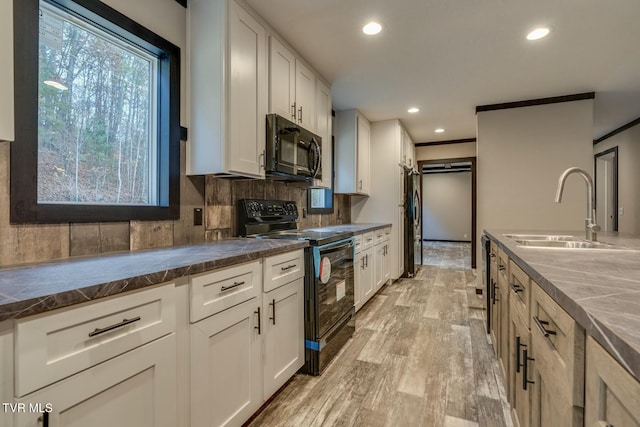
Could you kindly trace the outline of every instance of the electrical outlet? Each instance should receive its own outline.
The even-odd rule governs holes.
[[[201,208],[194,208],[194,226],[202,226],[203,224],[203,209]]]
[[[623,216],[624,214],[624,209],[625,208],[621,207],[619,209],[619,216]]]
[[[306,208],[302,208],[302,217],[305,218],[306,218],[307,214],[307,212]]]
[[[468,238],[468,234],[465,233],[464,235],[464,239],[467,239]]]

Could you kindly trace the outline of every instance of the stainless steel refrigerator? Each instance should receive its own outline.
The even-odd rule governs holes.
[[[421,185],[420,187],[421,174],[415,171],[407,169],[404,175],[405,182],[404,207],[404,273],[403,277],[413,277],[422,263],[421,213],[422,207],[420,193]]]

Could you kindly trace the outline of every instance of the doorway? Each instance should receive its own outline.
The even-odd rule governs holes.
[[[601,226],[603,231],[618,231],[618,146],[594,155],[595,167],[596,205],[596,223]]]
[[[421,224],[423,224],[423,240],[428,241],[455,242],[470,242],[471,268],[476,268],[476,241],[477,237],[476,218],[477,198],[476,191],[476,157],[468,157],[418,161],[418,168],[422,176],[421,197],[423,207],[421,214]],[[430,202],[433,208],[428,208]]]

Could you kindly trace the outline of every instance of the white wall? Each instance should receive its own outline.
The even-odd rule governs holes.
[[[598,144],[594,148],[594,155],[616,146],[618,147],[618,207],[624,209],[624,214],[618,217],[618,231],[637,235],[640,234],[640,192],[638,189],[640,185],[640,125],[635,126],[608,139]]]
[[[554,204],[554,198],[559,177],[566,168],[574,166],[582,167],[593,174],[593,147],[592,139],[593,117],[593,100],[577,101],[482,112],[477,113],[478,246],[477,259],[479,266],[481,257],[480,236],[485,228],[517,230],[575,230],[578,236],[584,235],[584,220],[586,213],[586,186],[579,176],[568,177],[562,203]]]
[[[422,175],[422,238],[428,240],[471,241],[472,207],[472,173],[468,172],[444,173],[431,173]]]
[[[468,142],[466,143],[446,144],[440,145],[417,147],[415,148],[416,156],[416,162],[423,160],[431,160],[455,158],[476,157],[476,142]]]

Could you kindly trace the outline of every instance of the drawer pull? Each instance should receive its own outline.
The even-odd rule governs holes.
[[[533,317],[534,321],[536,325],[541,332],[545,337],[549,337],[549,335],[556,335],[556,331],[546,329],[546,327],[544,327],[549,325],[549,322],[541,320],[536,316]]]
[[[281,267],[281,271],[287,271],[291,269],[296,267],[298,265],[294,264],[293,265],[289,265],[286,267]]]
[[[523,365],[521,361],[521,353],[520,349],[522,348],[526,348],[527,346],[526,344],[522,344],[521,342],[521,338],[520,336],[516,336],[516,365],[515,363],[516,368],[516,372],[519,373],[520,372],[520,368],[524,366]]]
[[[495,258],[497,256],[493,253],[491,253],[490,256],[491,258]]]
[[[500,266],[499,264],[499,271],[503,271],[507,268],[505,266],[501,264]]]
[[[43,412],[41,416],[37,418],[38,423],[42,423],[42,426],[45,427],[49,427],[49,412],[45,412],[47,411]]]
[[[528,350],[524,348],[523,353],[523,380],[522,384],[523,390],[527,391],[528,385],[529,384],[535,384],[535,382],[533,381],[528,380],[528,361],[533,361],[536,359],[532,358],[528,358]]]
[[[524,290],[520,285],[517,285],[513,283],[511,283],[510,286],[512,290],[516,293],[521,292],[525,291]]]
[[[269,319],[272,320],[272,324],[275,325],[276,323],[276,312],[275,314],[276,308],[276,301],[277,300],[273,299],[271,304],[269,305],[272,305],[272,317]]]
[[[245,284],[245,281],[241,281],[243,282],[234,282],[234,284],[229,286],[222,286],[220,290],[222,292],[232,289]]]
[[[261,333],[261,320],[260,307],[257,307],[257,310],[253,313],[258,315],[257,326],[254,326],[254,329],[257,329],[259,336]]]
[[[89,337],[93,337],[113,330],[133,323],[141,320],[141,316],[137,316],[137,317],[129,319],[123,319],[123,321],[103,328],[97,328],[93,331],[88,334]]]

